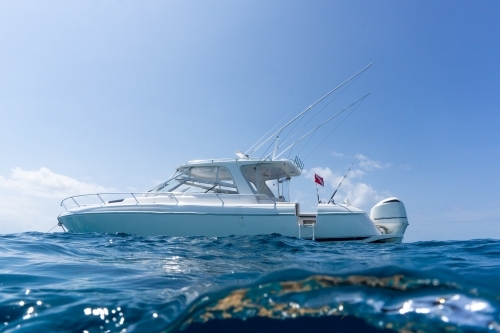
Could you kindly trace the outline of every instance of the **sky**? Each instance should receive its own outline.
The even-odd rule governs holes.
[[[325,187],[319,189],[320,198],[328,200],[356,157],[360,156],[337,193],[337,202],[347,199],[368,212],[380,199],[395,196],[404,202],[410,223],[404,241],[459,240],[478,238],[499,238],[500,120],[500,26],[498,1],[401,1],[397,0],[301,1],[37,1],[1,1],[0,6],[0,233],[45,232],[56,225],[62,198],[92,192],[145,191],[169,177],[177,166],[189,160],[233,157],[236,150],[247,151],[262,135],[286,117],[290,119],[362,68],[373,62],[372,66],[344,89],[310,111],[316,125],[370,92],[348,117],[344,115],[321,128],[306,144],[292,149],[305,163],[303,175],[292,180],[290,195],[306,211],[314,210],[316,195],[314,171],[325,178]]]

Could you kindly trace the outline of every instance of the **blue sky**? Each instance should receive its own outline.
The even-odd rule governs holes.
[[[123,1],[13,1],[0,3],[0,220],[1,232],[45,231],[55,225],[61,199],[76,192],[98,190],[143,191],[169,176],[177,165],[193,159],[233,157],[235,150],[245,150],[288,113],[297,114],[361,68],[374,61],[374,65],[321,112],[317,119],[324,119],[371,91],[370,95],[305,162],[305,176],[292,183],[292,195],[309,211],[316,194],[311,172],[323,172],[328,181],[322,196],[329,197],[357,154],[363,154],[338,198],[359,196],[358,204],[367,211],[380,197],[396,196],[405,202],[410,221],[405,241],[440,239],[498,238],[500,159],[498,127],[500,123],[500,29],[498,1],[201,1]],[[317,132],[300,157],[308,155],[341,121]]]

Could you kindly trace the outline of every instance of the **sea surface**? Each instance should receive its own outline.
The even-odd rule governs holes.
[[[235,236],[219,238],[195,237],[141,237],[123,234],[30,233],[0,235],[0,332],[326,332],[500,332],[500,240],[438,241],[396,244],[320,243],[277,235],[249,236]]]

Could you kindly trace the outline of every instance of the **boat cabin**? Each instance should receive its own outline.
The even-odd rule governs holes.
[[[234,194],[264,194],[277,201],[289,201],[289,184],[291,177],[299,176],[301,172],[300,163],[288,159],[276,160],[241,159],[222,159],[219,160],[191,161],[178,167],[172,177],[149,191],[150,193],[161,192],[184,193],[211,193]]]

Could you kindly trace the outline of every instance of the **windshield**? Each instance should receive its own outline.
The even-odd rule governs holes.
[[[288,193],[290,177],[283,169],[277,166],[268,164],[259,164],[255,165],[246,165],[241,167],[242,174],[244,175],[253,191],[256,194],[264,194],[279,200],[288,201],[289,197]],[[287,193],[285,197],[285,192]]]
[[[228,168],[217,166],[203,166],[199,167],[189,167],[179,168],[175,174],[167,181],[153,188],[150,192],[171,192],[194,193],[217,193],[238,194],[238,189]]]

